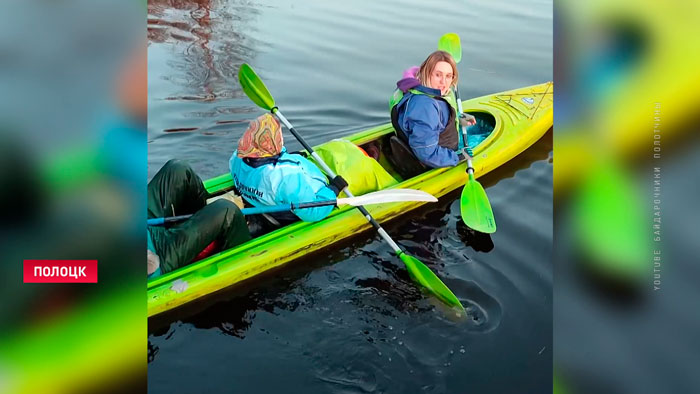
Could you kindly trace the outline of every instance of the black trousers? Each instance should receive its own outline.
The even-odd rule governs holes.
[[[170,160],[161,168],[148,185],[148,218],[193,214],[188,220],[168,227],[148,227],[157,253],[161,260],[160,267],[162,273],[169,272],[188,264],[213,241],[217,241],[222,250],[236,246],[251,239],[245,219],[238,207],[228,200],[220,199],[207,206],[206,201],[208,194],[201,179],[186,162],[178,160]]]

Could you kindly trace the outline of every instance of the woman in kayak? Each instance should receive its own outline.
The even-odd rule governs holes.
[[[179,160],[170,160],[163,166],[149,183],[147,188],[148,208],[148,218],[156,218],[190,214],[194,215],[185,221],[168,227],[147,227],[148,256],[148,277],[152,278],[189,264],[203,251],[213,246],[217,250],[229,249],[251,239],[245,218],[238,207],[231,200],[219,199],[207,205],[208,194],[201,179],[187,163]]]
[[[238,143],[238,149],[234,151],[230,159],[230,171],[236,187],[243,198],[254,206],[267,206],[303,202],[334,200],[346,184],[342,177],[337,177],[329,183],[325,175],[311,162],[299,154],[288,153],[283,146],[283,137],[279,122],[271,114],[265,114],[252,121]],[[313,222],[324,218],[332,211],[333,205],[295,210],[291,213],[278,213],[271,215],[284,225],[297,220]]]
[[[458,152],[460,141],[453,98],[449,96],[451,89],[458,83],[458,73],[455,61],[450,54],[444,51],[436,51],[429,55],[420,67],[413,67],[405,71],[403,78],[396,83],[403,96],[392,108],[392,121],[399,137],[408,143],[415,156],[425,165],[433,168],[455,166],[459,161]],[[464,114],[460,121],[465,127],[475,124],[474,116]]]

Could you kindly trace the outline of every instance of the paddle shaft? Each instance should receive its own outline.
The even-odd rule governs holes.
[[[271,111],[274,114],[280,119],[294,136],[311,155],[327,174],[332,178],[336,177],[336,175],[317,153],[313,149],[297,132],[280,111],[277,107],[273,107]],[[362,205],[356,206],[365,217],[375,228],[383,239],[388,243],[397,255],[404,253],[403,251],[393,240],[371,215]],[[354,197],[347,185],[343,190],[349,197]]]
[[[462,103],[459,92],[459,88],[455,85],[455,91],[456,99],[458,110],[458,116],[461,117],[463,113],[463,108]],[[467,159],[467,171],[471,179],[473,175],[474,170],[472,164],[472,157],[465,152]],[[463,138],[464,148],[468,147],[468,138],[466,128],[460,123],[460,128]]]
[[[296,209],[311,208],[332,205],[336,205],[339,200],[328,200],[326,201],[321,201],[298,203],[294,203],[271,206],[244,208],[240,210],[243,215],[249,215],[282,212],[287,212]],[[192,214],[183,215],[160,218],[156,218],[148,219],[147,224],[151,226],[155,226],[162,225],[166,223],[170,223],[182,221],[190,218]]]
[[[438,43],[438,49],[448,52],[454,59],[455,63],[459,64],[462,57],[462,52],[460,40],[458,35],[454,33],[447,33],[441,37]],[[460,119],[464,114],[458,86],[454,87],[457,104],[458,113],[457,115]],[[465,155],[467,158],[467,171],[470,181],[474,179],[473,174],[474,170],[472,164],[472,157],[465,151]],[[462,126],[461,122],[459,122],[459,126],[463,139],[464,148],[468,148],[468,143],[466,127]]]

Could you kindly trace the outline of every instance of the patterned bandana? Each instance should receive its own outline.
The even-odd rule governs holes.
[[[270,114],[264,114],[251,122],[249,127],[238,142],[238,158],[261,158],[279,155],[283,146],[283,138],[280,123]]]

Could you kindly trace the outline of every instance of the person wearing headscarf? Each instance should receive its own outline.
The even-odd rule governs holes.
[[[229,161],[231,174],[235,185],[242,197],[250,204],[257,207],[303,202],[334,200],[345,185],[341,177],[329,183],[326,177],[317,166],[300,154],[288,153],[283,145],[283,137],[280,123],[271,114],[265,114],[252,121],[249,127],[238,142],[238,147],[233,153]],[[332,211],[333,205],[313,208],[298,209],[288,213],[274,214],[274,218],[286,224],[299,219],[311,222],[323,219]]]

